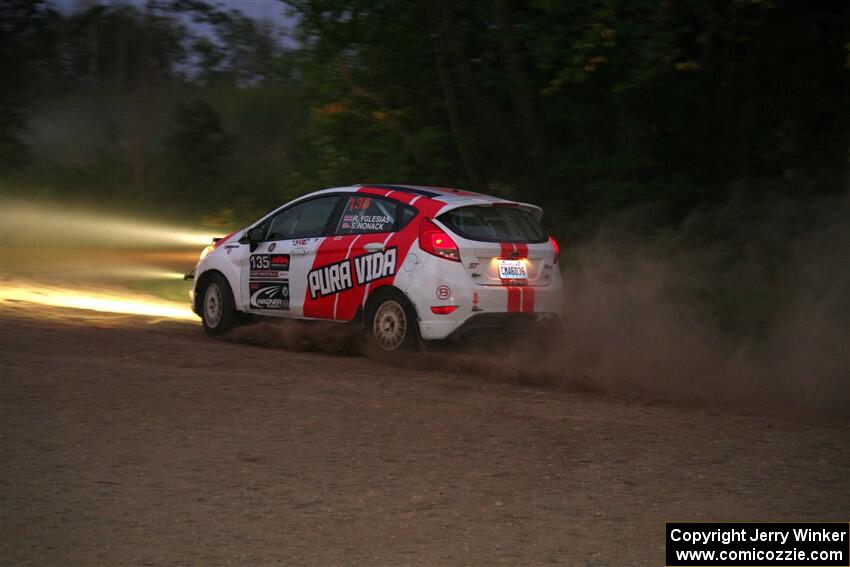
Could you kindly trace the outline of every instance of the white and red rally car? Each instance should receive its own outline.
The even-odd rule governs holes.
[[[362,321],[380,348],[390,351],[415,345],[420,340],[440,340],[480,328],[499,328],[510,332],[557,321],[561,297],[558,245],[540,228],[540,207],[455,189],[400,185],[353,185],[310,193],[278,208],[250,226],[216,241],[203,252],[193,274],[192,305],[208,334],[217,335],[230,329],[243,314],[350,322]]]

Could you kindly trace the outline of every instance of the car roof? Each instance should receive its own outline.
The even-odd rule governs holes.
[[[429,186],[398,184],[373,184],[369,183],[330,188],[314,192],[300,198],[328,193],[353,192],[363,189],[387,190],[386,196],[390,196],[394,192],[413,194],[425,198],[442,202],[448,205],[444,210],[448,210],[462,206],[475,205],[489,205],[495,203],[513,203],[533,214],[538,220],[542,215],[542,210],[536,205],[514,201],[490,195],[469,191],[451,188]]]

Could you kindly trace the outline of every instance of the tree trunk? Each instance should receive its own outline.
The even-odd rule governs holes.
[[[502,31],[501,49],[504,67],[509,80],[510,95],[516,111],[520,119],[520,126],[525,142],[527,155],[537,171],[541,172],[545,165],[545,145],[535,107],[531,97],[525,86],[526,80],[521,53],[512,30],[513,25],[510,7],[507,0],[495,0],[495,13]]]
[[[137,195],[143,195],[145,191],[145,167],[148,119],[150,101],[149,86],[150,77],[151,25],[151,0],[147,0],[145,8],[142,57],[139,74],[139,87],[137,99],[136,119],[134,141],[134,190]]]
[[[482,185],[472,153],[468,145],[464,127],[461,120],[456,91],[448,65],[446,53],[446,36],[447,30],[451,25],[448,6],[443,2],[439,8],[439,14],[432,13],[432,20],[437,31],[437,39],[434,48],[436,65],[444,96],[444,101],[453,137],[470,186],[473,191],[481,192]]]

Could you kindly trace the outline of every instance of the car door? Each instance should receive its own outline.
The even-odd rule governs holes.
[[[354,318],[371,286],[379,284],[381,279],[393,278],[399,265],[397,251],[387,243],[399,227],[400,215],[409,220],[410,216],[400,214],[407,209],[414,210],[394,200],[369,194],[353,193],[344,196],[332,230],[322,243],[317,253],[316,262],[308,275],[307,289],[303,312],[306,317],[349,321]]]
[[[332,220],[339,200],[339,195],[325,195],[296,203],[277,212],[262,223],[266,237],[245,257],[242,269],[242,286],[243,302],[251,313],[282,317],[302,317],[304,313],[304,299],[307,287],[307,276],[316,258],[316,254]]]

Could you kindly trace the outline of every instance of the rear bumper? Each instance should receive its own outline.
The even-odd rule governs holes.
[[[561,321],[557,315],[549,313],[479,313],[468,318],[449,335],[448,339],[459,340],[473,335],[484,336],[498,336],[503,337],[532,334],[536,334],[544,331],[555,332],[560,329]]]
[[[419,320],[420,334],[424,340],[437,340],[460,336],[484,329],[495,329],[507,334],[522,333],[538,327],[543,322],[558,320],[563,295],[560,274],[555,270],[549,286],[519,286],[477,285],[471,279],[461,264],[422,255],[421,260],[422,267],[409,275],[403,271],[397,281],[415,306]],[[455,311],[445,315],[432,313],[431,306],[455,306]]]

